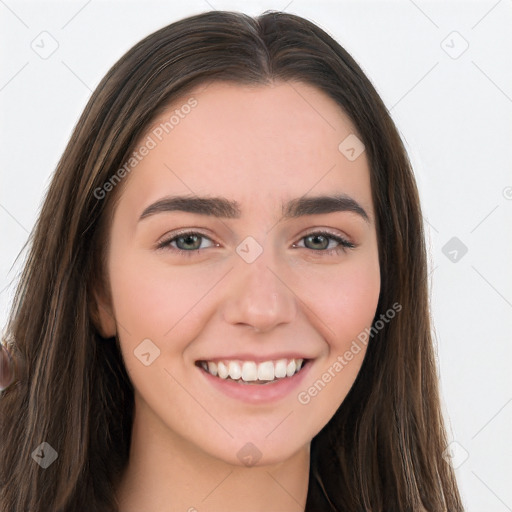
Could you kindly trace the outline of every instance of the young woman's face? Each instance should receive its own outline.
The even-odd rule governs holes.
[[[101,308],[103,330],[111,336],[117,329],[126,368],[135,388],[136,423],[152,433],[236,465],[266,464],[284,460],[306,446],[334,414],[351,388],[363,360],[366,346],[352,342],[373,323],[380,290],[378,249],[367,156],[356,138],[350,120],[331,99],[313,87],[297,82],[254,87],[215,82],[176,103],[154,123],[138,145],[140,160],[126,178],[111,227],[108,257],[108,274],[112,303]]]

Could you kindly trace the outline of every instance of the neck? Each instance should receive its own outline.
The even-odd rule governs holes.
[[[141,416],[135,412],[129,462],[117,491],[120,512],[138,512],[145,509],[154,512],[217,512],[221,510],[225,512],[262,512],[270,510],[278,510],[282,512],[304,512],[309,482],[310,444],[306,445],[286,460],[274,465],[256,466],[233,465],[210,455],[158,422],[138,421]]]

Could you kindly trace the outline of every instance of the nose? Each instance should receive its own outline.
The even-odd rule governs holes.
[[[296,316],[297,309],[296,304],[297,299],[293,292],[293,283],[288,282],[282,271],[280,273],[270,250],[266,250],[251,264],[239,259],[230,275],[224,308],[224,320],[233,325],[247,325],[259,332],[269,331],[281,324],[287,324],[292,322]]]

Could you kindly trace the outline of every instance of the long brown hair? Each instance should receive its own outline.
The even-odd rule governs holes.
[[[92,95],[59,162],[30,241],[30,249],[16,293],[4,341],[16,363],[16,380],[0,396],[0,512],[87,511],[117,511],[115,491],[128,460],[133,412],[133,388],[124,367],[117,338],[104,339],[97,327],[94,290],[104,282],[104,252],[112,211],[123,184],[99,199],[97,191],[121,168],[142,135],[165,107],[197,86],[221,79],[240,84],[265,85],[277,80],[307,82],[332,98],[351,118],[365,146],[371,174],[372,195],[376,217],[381,275],[381,290],[375,321],[398,302],[403,309],[370,339],[364,361],[353,387],[333,417],[312,441],[310,473],[306,511],[463,511],[452,467],[441,456],[448,445],[442,417],[431,332],[425,244],[418,193],[408,157],[394,123],[374,87],[351,56],[328,34],[300,16],[271,11],[254,18],[240,13],[216,11],[188,17],[156,31],[135,45],[112,67]],[[54,448],[59,458],[45,470],[32,459],[33,451],[44,441]]]

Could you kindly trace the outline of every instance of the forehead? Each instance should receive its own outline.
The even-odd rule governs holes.
[[[371,195],[369,170],[365,152],[351,162],[339,149],[340,143],[356,131],[353,123],[335,101],[313,86],[298,82],[283,82],[266,85],[249,86],[224,82],[215,82],[199,87],[171,104],[151,125],[136,146],[151,145],[152,149],[140,161],[130,174],[124,195],[139,207],[166,194],[188,194],[225,196],[254,207],[279,208],[283,201],[310,193],[314,195],[336,192],[354,196],[371,211]]]

